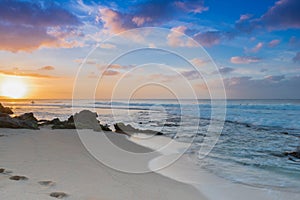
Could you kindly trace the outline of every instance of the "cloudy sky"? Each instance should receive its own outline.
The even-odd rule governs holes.
[[[221,88],[217,79],[222,79],[228,98],[300,98],[300,0],[230,0],[226,1],[214,0],[140,0],[126,1],[48,0],[0,0],[0,84],[8,79],[22,78],[28,87],[27,98],[72,98],[74,86],[82,96],[87,95],[86,90],[97,85],[97,98],[110,98],[117,83],[121,83],[116,96],[122,98],[126,90],[133,89],[153,80],[167,88],[181,88],[176,93],[183,93],[178,96],[188,98],[191,93],[182,91],[187,91],[181,81],[191,86],[199,98],[209,98],[207,88],[218,93]],[[143,98],[166,98],[173,97],[170,91],[166,93],[163,88],[145,87],[136,97]],[[115,58],[138,47],[145,48],[139,52],[131,53],[122,58]],[[89,55],[96,46],[96,53]],[[189,63],[195,65],[198,69],[191,67]],[[154,28],[138,29],[144,27],[156,27]],[[79,77],[74,85],[80,68]]]

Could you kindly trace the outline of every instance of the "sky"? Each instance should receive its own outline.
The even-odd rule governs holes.
[[[9,90],[10,82],[21,80],[26,94],[22,97],[35,99],[42,98],[125,98],[129,97],[140,98],[225,98],[252,99],[300,99],[300,0],[230,0],[226,1],[214,0],[151,0],[114,1],[98,0],[0,0],[0,96],[5,96],[5,91]]]

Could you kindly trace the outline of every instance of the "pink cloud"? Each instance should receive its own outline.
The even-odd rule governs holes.
[[[176,1],[175,4],[177,7],[187,12],[197,13],[201,13],[208,10],[209,8],[205,6],[204,7],[204,3],[203,0],[197,1],[198,2],[182,1]]]
[[[120,73],[120,72],[112,70],[105,70],[107,71],[103,72],[103,76],[113,76],[121,74]]]
[[[236,28],[237,28],[241,31],[246,32],[250,32],[256,29],[266,28],[270,30],[283,30],[287,29],[300,28],[300,1],[298,0],[278,0],[268,11],[259,18],[251,19],[238,20],[236,24]]]
[[[250,50],[250,52],[256,53],[257,52],[263,47],[263,43],[261,42],[259,42],[255,47]]]
[[[231,60],[230,58],[231,63],[236,64],[248,64],[252,63],[259,62],[261,59],[254,57],[248,57],[234,56],[236,57],[231,57]]]
[[[126,29],[122,24],[122,19],[121,15],[118,12],[111,9],[106,8],[102,8],[99,10],[100,14],[100,18],[101,20],[104,24],[104,28],[105,28],[111,32],[116,34],[117,33],[121,32],[126,30]]]
[[[276,39],[271,41],[268,43],[268,46],[272,48],[273,47],[277,46],[280,42],[280,40]]]
[[[216,45],[220,43],[222,37],[222,33],[218,31],[209,31],[207,32],[199,33],[194,36],[194,39],[202,45],[206,47],[210,47],[214,45]]]
[[[41,5],[37,2],[0,1],[0,17],[1,21],[0,26],[0,35],[1,39],[0,50],[4,50],[13,52],[24,51],[30,52],[42,47],[55,47],[70,48],[80,45],[74,37],[79,37],[82,35],[77,34],[76,29],[82,24],[77,17],[64,9],[53,5],[41,9]]]
[[[185,32],[187,29],[187,27],[185,26],[179,26],[171,29],[170,33],[168,34],[167,39],[168,45],[175,47],[196,47],[197,45],[197,43],[192,39],[187,36],[185,36]]]
[[[195,58],[189,61],[194,65],[199,67],[200,66],[204,65],[204,64],[208,62],[199,58]]]
[[[132,22],[134,22],[137,26],[141,26],[142,25],[146,22],[148,22],[152,20],[150,17],[139,17],[137,16],[132,18]]]

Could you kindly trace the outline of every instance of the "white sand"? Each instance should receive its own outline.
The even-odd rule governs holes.
[[[198,190],[187,184],[181,183],[171,179],[155,173],[137,174],[131,174],[119,172],[105,166],[92,157],[86,150],[81,143],[78,136],[74,130],[54,130],[43,129],[38,131],[30,130],[22,130],[0,129],[0,135],[6,135],[0,138],[0,168],[5,168],[9,173],[0,174],[0,200],[33,200],[56,199],[48,195],[53,192],[64,192],[71,195],[65,199],[96,200],[160,200],[169,200],[184,199],[188,200],[197,199],[205,199]],[[116,142],[138,152],[149,150],[126,140],[123,136],[115,134],[113,137]],[[24,181],[13,181],[8,178],[14,175],[21,175],[30,178]],[[39,185],[39,181],[51,181],[53,182],[50,186]],[[111,155],[107,150],[106,155],[118,157],[118,155]],[[144,160],[149,162],[150,157]],[[92,131],[86,131],[93,134]],[[131,165],[134,165],[131,160]]]

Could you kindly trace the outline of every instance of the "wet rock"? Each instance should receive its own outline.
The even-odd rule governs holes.
[[[100,124],[101,130],[106,131],[112,131],[107,124],[104,125]]]
[[[11,114],[13,114],[13,111],[8,107],[4,107],[0,102],[0,113]]]
[[[163,135],[163,133],[151,130],[143,130],[137,129],[128,124],[128,125],[123,124],[125,123],[117,123],[115,124],[114,125],[115,129],[117,133],[128,134],[126,135],[131,135],[135,133],[151,134],[154,135]]]
[[[295,158],[300,159],[300,146],[298,147],[297,147],[296,151],[289,152],[285,152],[284,155],[287,156],[291,156]]]

